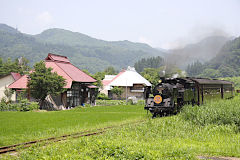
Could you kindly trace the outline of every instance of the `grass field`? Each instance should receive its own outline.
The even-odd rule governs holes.
[[[167,160],[172,159],[180,159],[184,160],[189,159],[196,159],[197,156],[203,155],[240,157],[240,146],[239,141],[240,137],[240,133],[235,133],[233,127],[229,126],[219,126],[210,125],[203,127],[191,124],[182,120],[177,116],[171,116],[173,117],[168,117],[151,120],[145,123],[136,126],[132,125],[122,128],[112,130],[103,135],[69,140],[64,142],[56,143],[43,147],[39,146],[32,147],[31,149],[25,150],[20,154],[18,158],[23,159],[99,159],[165,159]],[[16,158],[15,156],[10,158]]]
[[[0,112],[0,146],[2,146],[44,138],[49,137],[58,136],[66,134],[78,132],[83,130],[90,129],[117,124],[123,123],[127,121],[131,121],[135,120],[140,119],[146,115],[143,109],[143,106],[100,106],[98,107],[80,108],[72,110],[59,111],[43,112]]]
[[[5,155],[2,159],[90,159],[162,159],[167,160],[176,159],[180,159],[184,160],[189,159],[197,159],[198,156],[215,156],[240,157],[240,125],[239,121],[240,115],[240,98],[237,97],[231,100],[221,100],[217,102],[212,102],[202,106],[197,106],[193,107],[189,106],[185,106],[181,113],[175,116],[164,117],[153,119],[149,118],[142,109],[142,107],[133,106],[125,108],[119,106],[115,108],[102,107],[91,108],[80,111],[87,114],[93,112],[109,114],[116,113],[116,115],[111,117],[117,123],[123,120],[115,117],[117,115],[129,114],[125,120],[141,118],[147,120],[140,124],[130,124],[126,126],[112,129],[101,135],[88,137],[84,137],[76,139],[69,139],[66,141],[56,143],[52,143],[46,146],[39,144],[27,149],[21,150],[16,156]],[[95,121],[92,121],[92,126],[96,126]],[[79,112],[74,110],[69,112]]]

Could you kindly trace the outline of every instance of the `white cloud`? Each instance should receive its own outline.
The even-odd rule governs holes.
[[[36,19],[37,23],[39,23],[41,25],[46,26],[52,23],[53,22],[53,18],[51,14],[47,11],[45,11],[43,12],[38,15],[37,15]]]

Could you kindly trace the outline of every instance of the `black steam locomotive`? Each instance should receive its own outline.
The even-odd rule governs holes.
[[[214,80],[203,78],[192,78],[186,77],[188,78],[168,78],[170,79],[161,78],[160,83],[151,91],[150,87],[147,89],[145,97],[146,99],[146,103],[144,109],[148,110],[152,113],[154,117],[168,113],[176,113],[180,110],[182,106],[186,104],[199,105],[211,100],[218,99],[227,99],[232,98],[234,94],[234,90],[233,83],[228,81],[220,80]]]

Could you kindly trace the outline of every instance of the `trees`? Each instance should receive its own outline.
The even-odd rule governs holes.
[[[65,86],[65,79],[61,76],[60,76],[55,72],[51,72],[52,70],[52,68],[46,68],[45,64],[43,61],[39,61],[41,62],[35,64],[34,67],[34,72],[30,73],[29,78],[28,84],[28,88],[32,97],[39,101],[40,105],[40,107],[42,103],[48,95],[57,95],[61,93],[66,89],[62,88]]]
[[[153,87],[157,85],[159,82],[161,76],[163,76],[163,67],[161,67],[156,69],[154,68],[145,68],[143,72],[141,72],[141,75],[150,82],[153,86]]]
[[[26,58],[22,57],[18,59],[15,59],[15,61],[12,61],[11,58],[8,58],[7,61],[4,62],[1,57],[0,60],[0,76],[9,74],[10,72],[14,72],[22,74],[23,74],[30,70],[29,69],[30,67],[28,66],[28,62],[29,62]]]
[[[134,66],[137,72],[141,72],[145,69],[143,68],[158,68],[164,65],[164,59],[162,57],[158,56],[159,57],[151,57],[146,59],[144,58],[138,61],[134,64]]]
[[[103,72],[105,72],[106,75],[113,75],[117,74],[116,69],[115,71],[114,67],[110,66],[106,68]]]
[[[219,71],[220,70],[210,69],[209,68],[204,70],[203,70],[202,74],[198,75],[201,77],[208,78],[216,78],[221,77],[221,75]]]
[[[123,92],[123,89],[120,87],[115,86],[115,87],[112,88],[111,91],[114,95],[115,93],[119,99],[120,99]]]
[[[197,61],[193,63],[188,65],[186,71],[188,75],[188,76],[193,77],[198,75],[202,73],[204,66],[201,62]]]

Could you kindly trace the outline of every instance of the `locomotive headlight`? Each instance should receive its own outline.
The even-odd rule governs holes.
[[[157,104],[161,103],[162,101],[162,97],[160,95],[156,95],[154,98],[154,102]]]

